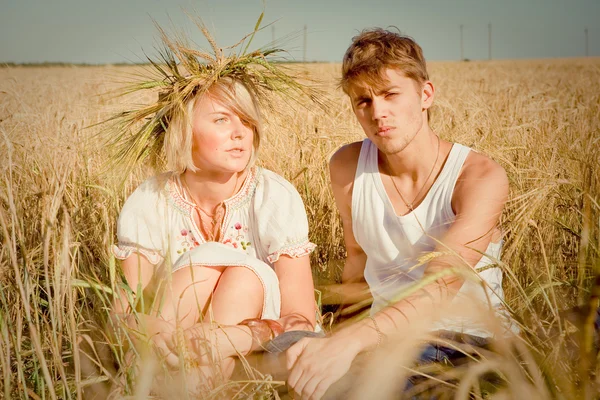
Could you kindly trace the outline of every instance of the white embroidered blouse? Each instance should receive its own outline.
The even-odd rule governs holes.
[[[308,222],[302,199],[292,184],[273,172],[259,167],[252,167],[240,191],[225,201],[225,214],[221,227],[222,243],[263,261],[272,267],[283,253],[295,258],[309,254],[316,246],[308,240]],[[117,231],[118,245],[113,246],[113,252],[118,259],[124,260],[136,251],[142,254],[154,265],[165,263],[171,267],[183,259],[188,251],[206,242],[193,218],[194,205],[183,196],[178,174],[166,173],[147,179],[127,199],[119,216]]]

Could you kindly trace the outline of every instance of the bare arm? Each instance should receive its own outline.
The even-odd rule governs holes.
[[[339,150],[332,158],[330,165],[332,187],[337,206],[341,214],[345,241],[348,255],[345,263],[342,280],[343,285],[332,285],[331,291],[341,295],[343,304],[356,299],[356,292],[363,294],[367,287],[363,277],[366,256],[356,241],[352,232],[351,209],[351,197],[352,187],[358,156],[360,152],[360,143],[354,143]],[[281,317],[279,321],[286,331],[305,329],[313,329],[315,322],[315,308],[312,277],[308,256],[294,259],[283,255],[275,264],[275,270],[279,278],[282,300]],[[257,345],[252,343],[249,329],[245,326],[223,327],[217,335],[220,343],[224,343],[219,349],[224,357],[235,355],[237,351],[242,354],[246,354],[256,349]],[[342,287],[346,285],[353,285],[354,299],[347,298],[348,291]],[[222,336],[226,336],[230,339],[224,342],[220,340]],[[197,337],[205,333],[197,331]],[[358,290],[354,286],[361,286]]]
[[[342,275],[342,285],[331,285],[327,288],[328,292],[337,295],[341,304],[351,304],[371,297],[364,279],[364,271],[367,257],[363,250],[357,242],[354,236],[352,226],[352,208],[351,210],[353,184],[362,142],[356,142],[340,148],[332,157],[329,164],[332,189],[336,204],[339,211],[342,223],[344,239],[347,254]]]
[[[315,325],[316,313],[314,294],[314,288],[308,255],[296,259],[283,254],[274,265],[279,281],[281,296],[281,318],[277,321],[283,326],[285,331],[296,330],[313,330]],[[218,344],[218,349],[211,350],[214,354],[218,354],[223,358],[235,356],[239,354],[246,355],[261,348],[260,344],[253,340],[250,329],[245,325],[217,326],[206,323],[198,323],[186,331],[187,338],[191,341],[193,350],[202,358],[202,354],[208,354],[207,349],[201,347],[198,343],[205,343],[204,339],[208,337],[212,344]],[[210,357],[205,359],[206,363],[210,361]]]
[[[331,385],[348,371],[357,354],[376,346],[379,339],[378,328],[386,335],[408,331],[416,326],[421,330],[427,330],[439,307],[450,302],[465,281],[459,276],[444,277],[434,276],[440,271],[445,272],[449,269],[462,265],[466,268],[471,268],[478,262],[489,243],[508,195],[508,182],[504,170],[487,158],[477,155],[470,155],[454,193],[452,205],[457,218],[441,241],[438,251],[452,251],[457,255],[446,255],[433,260],[426,266],[425,276],[435,280],[423,287],[414,294],[383,309],[373,317],[376,323],[369,318],[341,329],[330,337],[323,339],[303,339],[287,351],[287,367],[291,370],[288,383],[295,391],[319,398]]]
[[[126,259],[121,262],[121,268],[126,279],[128,285],[134,293],[134,298],[140,296],[151,280],[154,274],[155,266],[151,263],[142,255],[137,253],[133,253]],[[127,293],[123,290],[119,290],[118,294],[115,298],[113,306],[113,311],[118,314],[121,313],[129,313],[129,304],[127,300]]]
[[[316,318],[316,308],[314,294],[314,287],[310,265],[309,255],[297,258],[292,258],[286,255],[282,255],[274,265],[276,273],[279,279],[279,283],[281,295],[281,311],[279,320],[285,331],[294,330],[310,330],[314,329]]]
[[[504,170],[497,164],[483,156],[473,153],[469,164],[466,163],[454,193],[452,205],[456,215],[455,221],[440,241],[435,251],[450,253],[434,259],[425,266],[424,277],[435,275],[451,268],[474,267],[480,259],[490,243],[501,213],[508,196],[508,180]],[[415,293],[380,311],[375,317],[378,325],[384,334],[396,333],[412,322],[432,319],[440,305],[449,303],[464,283],[464,279],[458,274],[437,279]],[[377,336],[370,320],[364,320],[349,330],[341,331],[337,334],[342,338],[351,336],[361,344],[358,352],[377,344]]]

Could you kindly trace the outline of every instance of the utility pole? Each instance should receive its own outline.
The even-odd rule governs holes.
[[[305,23],[304,28],[304,38],[303,55],[303,62],[306,62],[307,44],[307,26]]]
[[[488,59],[491,60],[492,58],[492,25],[490,22],[488,25],[488,46],[489,50],[488,55]]]
[[[464,54],[463,35],[463,24],[461,24],[460,27],[460,61],[463,61],[464,59]]]
[[[584,30],[585,36],[585,56],[588,57],[589,55],[589,48],[588,33],[588,29],[586,26]]]

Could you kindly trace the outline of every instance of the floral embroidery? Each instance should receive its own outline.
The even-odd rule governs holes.
[[[227,235],[223,243],[233,247],[233,248],[238,249],[240,248],[245,251],[252,245],[247,239],[248,227],[243,227],[240,222],[237,222],[230,227],[231,229]],[[231,231],[234,229],[236,231]]]
[[[180,230],[180,235],[177,239],[178,243],[180,244],[181,248],[177,250],[177,254],[182,254],[186,252],[191,250],[199,245],[199,243],[194,236],[192,231],[184,229]]]

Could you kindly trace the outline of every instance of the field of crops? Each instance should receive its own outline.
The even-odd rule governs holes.
[[[103,328],[108,316],[107,307],[118,279],[118,268],[108,249],[115,239],[116,218],[125,198],[141,180],[154,172],[149,168],[140,168],[121,185],[122,173],[104,168],[108,153],[94,125],[123,108],[123,103],[145,99],[106,97],[118,76],[137,67],[0,67],[0,351],[0,398],[26,398],[125,398],[136,393],[144,399],[150,391],[160,398],[173,398],[142,375],[127,374],[114,366],[123,361],[122,348],[111,343]],[[600,287],[600,58],[588,59],[429,63],[430,74],[437,90],[431,125],[442,138],[462,143],[490,156],[507,170],[512,191],[502,222],[505,244],[502,257],[508,306],[522,327],[521,340],[514,344],[515,351],[488,357],[461,371],[451,385],[454,390],[486,368],[499,374],[506,384],[495,394],[504,398],[596,398],[600,392],[596,383],[596,341],[592,331]],[[327,159],[341,145],[364,137],[346,99],[336,87],[339,64],[304,65],[307,74],[323,80],[333,104],[328,115],[308,105],[281,104],[279,115],[265,115],[266,137],[261,148],[259,163],[291,180],[303,197],[309,218],[311,240],[319,246],[311,260],[317,282],[338,280],[344,254],[341,227],[328,183]],[[242,398],[252,390],[267,397],[271,386],[264,376],[253,383],[217,384],[210,395],[231,397],[232,386]],[[472,385],[460,396],[494,396]],[[579,307],[567,322],[561,311]]]

